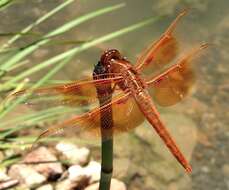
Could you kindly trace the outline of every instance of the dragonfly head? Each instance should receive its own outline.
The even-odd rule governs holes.
[[[110,49],[108,50],[107,50],[102,54],[100,59],[96,65],[95,65],[94,69],[93,76],[100,74],[106,74],[111,73],[111,67],[112,61],[110,60],[114,59],[121,60],[125,58],[120,54],[120,52],[118,50],[114,49]]]
[[[123,57],[118,50],[114,49],[109,49],[111,50],[106,50],[102,55],[100,59],[101,66],[102,64],[108,71],[112,63],[111,60],[114,59],[119,59],[117,60],[123,59]]]

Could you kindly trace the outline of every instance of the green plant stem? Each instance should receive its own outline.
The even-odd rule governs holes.
[[[101,166],[100,183],[99,190],[109,190],[110,188],[111,181],[113,170],[113,138],[109,138],[111,139],[102,139],[102,159]]]
[[[99,190],[109,190],[113,171],[113,129],[112,131],[113,126],[112,107],[110,106],[109,108],[100,111],[100,118],[101,122],[100,126],[101,130],[101,168],[100,181]],[[104,90],[103,88],[102,92],[104,93],[105,91],[109,93],[110,92],[109,96],[105,98],[99,98],[100,106],[102,106],[107,103],[111,102],[112,99],[111,86]],[[97,88],[97,91],[98,95],[101,95],[100,89]]]

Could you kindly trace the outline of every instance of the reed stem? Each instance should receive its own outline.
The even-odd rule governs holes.
[[[113,121],[112,112],[112,108],[111,106],[105,109],[101,108],[100,113],[100,120],[101,140],[101,170],[100,177],[99,190],[109,190],[110,188],[111,181],[113,170]],[[107,85],[96,86],[97,93],[100,105],[100,107],[111,102],[112,98],[112,91],[111,84],[105,84]],[[97,78],[97,74],[101,74],[100,72],[101,70],[95,68],[93,76],[95,80]]]
[[[110,188],[111,181],[113,169],[113,138],[109,138],[111,139],[102,140],[102,158],[101,169],[99,190],[109,190]]]
[[[109,108],[105,110],[101,110],[101,116],[100,114],[101,122],[101,168],[100,181],[99,190],[109,190],[113,171],[113,136],[112,132],[113,122],[112,113],[112,109],[110,106]],[[112,96],[111,93],[108,97],[100,99],[100,106],[104,105],[105,101],[107,103],[111,101]]]

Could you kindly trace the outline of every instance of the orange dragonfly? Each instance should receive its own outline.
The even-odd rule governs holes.
[[[134,66],[116,50],[109,50],[105,51],[95,69],[99,70],[105,74],[98,74],[97,79],[91,80],[85,80],[54,86],[36,89],[32,91],[31,101],[39,97],[59,97],[51,101],[46,104],[79,106],[95,103],[99,98],[96,92],[96,87],[101,87],[101,89],[108,84],[112,84],[112,100],[100,107],[98,106],[87,112],[72,117],[59,124],[54,125],[44,130],[38,139],[52,135],[62,130],[69,129],[78,131],[90,132],[94,135],[101,136],[100,123],[100,115],[112,108],[113,122],[112,135],[117,133],[126,132],[140,125],[146,118],[151,125],[156,131],[170,151],[189,174],[192,170],[190,165],[181,152],[173,139],[165,127],[156,108],[151,96],[153,96],[155,101],[162,106],[170,106],[176,104],[188,95],[191,87],[195,81],[195,75],[192,66],[200,56],[200,52],[208,47],[208,44],[203,44],[186,52],[181,58],[176,60],[172,66],[167,65],[174,60],[178,53],[178,41],[174,34],[174,31],[178,22],[186,13],[186,11],[181,12],[157,41],[152,43],[140,56],[137,60]],[[149,72],[165,66],[167,66],[166,70],[155,76],[144,77],[143,71]],[[28,93],[28,89],[14,93],[16,96]],[[104,99],[106,99],[107,94],[104,92]],[[111,134],[107,133],[108,137]]]

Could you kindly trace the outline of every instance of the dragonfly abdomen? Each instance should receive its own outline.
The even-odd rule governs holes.
[[[191,172],[191,167],[181,152],[173,139],[166,128],[165,127],[161,120],[158,112],[149,94],[146,90],[142,89],[144,90],[139,89],[139,93],[137,94],[135,94],[135,98],[140,109],[148,121],[152,126],[164,142],[170,151],[174,156],[181,164],[186,170],[187,172]]]

